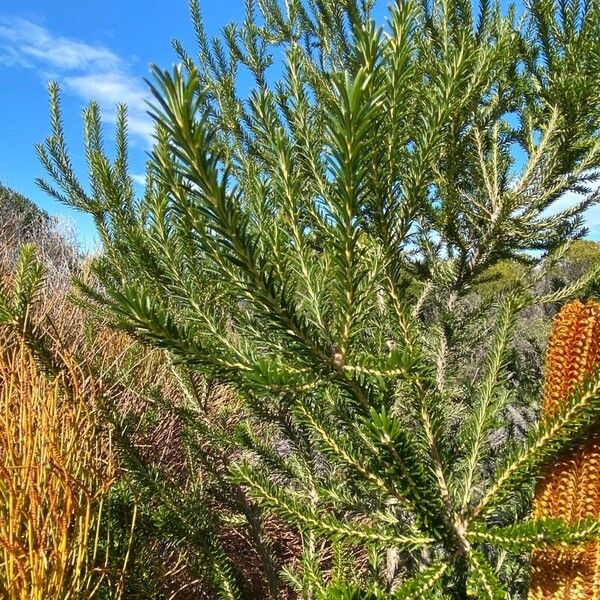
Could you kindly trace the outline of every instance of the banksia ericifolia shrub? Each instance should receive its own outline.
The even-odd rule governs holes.
[[[186,428],[187,455],[200,479],[185,490],[146,476],[147,489],[160,490],[163,526],[213,598],[256,598],[246,582],[260,579],[261,598],[524,598],[531,550],[559,543],[574,545],[598,535],[598,520],[528,516],[538,473],[589,434],[589,425],[600,420],[600,381],[593,373],[571,392],[554,413],[535,425],[522,417],[538,400],[523,385],[511,359],[518,318],[531,305],[556,304],[577,296],[598,273],[598,268],[566,287],[542,295],[537,282],[581,234],[585,208],[598,201],[596,183],[600,175],[600,2],[529,1],[519,17],[486,0],[474,7],[464,0],[398,0],[390,4],[386,25],[378,27],[374,0],[248,0],[245,21],[225,29],[221,40],[207,40],[197,1],[190,4],[200,49],[198,62],[176,42],[180,64],[168,73],[155,67],[152,88],[156,133],[143,196],[137,198],[128,168],[125,107],[118,109],[115,153],[106,153],[98,105],[85,110],[85,143],[92,185],[81,186],[68,158],[57,87],[51,86],[52,133],[38,151],[50,177],[40,185],[58,199],[93,216],[103,247],[93,267],[100,286],[79,285],[88,304],[117,327],[165,353],[190,383],[195,376],[228,391],[231,408],[215,413],[193,390],[176,408]],[[473,291],[501,260],[516,261],[525,267],[507,288],[476,299]],[[224,532],[233,530],[252,548],[258,576],[247,577],[228,549]],[[255,86],[245,98],[236,83],[242,72]],[[564,210],[552,210],[567,193],[578,200]],[[278,548],[277,532],[288,530],[293,544]],[[138,462],[130,471],[144,475]]]
[[[547,353],[545,385],[541,419],[550,417],[559,409],[576,387],[584,382],[600,365],[600,303],[592,300],[586,303],[575,301],[565,305],[556,317]],[[536,490],[534,516],[539,518],[546,517],[561,519],[570,524],[583,519],[600,519],[600,428],[596,427],[589,440],[581,447],[565,453],[556,463],[548,467]],[[576,548],[550,548],[534,552],[530,593],[530,600],[564,600],[568,599],[595,600],[600,597],[600,544],[595,541]]]

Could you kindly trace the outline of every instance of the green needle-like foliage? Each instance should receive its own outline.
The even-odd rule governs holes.
[[[248,1],[245,21],[224,29],[222,38],[207,39],[196,1],[191,6],[200,51],[196,61],[176,42],[180,63],[170,72],[154,67],[150,86],[156,130],[143,198],[136,198],[127,167],[126,110],[119,109],[114,159],[103,148],[99,110],[93,103],[85,112],[85,140],[91,183],[88,193],[77,180],[66,152],[56,85],[51,87],[53,134],[37,149],[51,180],[40,185],[62,201],[93,215],[103,247],[94,265],[99,287],[80,286],[90,305],[144,343],[161,348],[187,373],[199,373],[232,391],[245,416],[234,432],[191,406],[184,410],[200,458],[209,446],[225,460],[225,476],[205,455],[198,463],[219,482],[216,488],[261,556],[268,595],[275,598],[292,589],[302,597],[349,598],[524,598],[524,559],[535,546],[579,543],[598,534],[597,523],[564,524],[550,519],[527,520],[532,489],[542,467],[582,440],[600,419],[599,378],[584,382],[556,415],[531,430],[526,440],[508,436],[502,443],[493,442],[511,407],[528,402],[508,361],[522,312],[537,304],[562,302],[588,288],[598,271],[547,295],[536,294],[536,282],[584,231],[584,210],[599,200],[595,188],[600,166],[600,2],[535,0],[503,14],[498,3],[482,0],[475,6],[462,0],[394,1],[385,24],[374,23],[372,0]],[[497,295],[477,300],[476,283],[503,260],[524,265],[514,284]],[[247,598],[242,576],[223,557],[206,580],[221,598]],[[286,561],[263,526],[274,518],[290,525],[299,537],[294,561]],[[254,80],[252,91],[241,96],[238,83],[242,71]],[[579,198],[565,208],[565,193]]]

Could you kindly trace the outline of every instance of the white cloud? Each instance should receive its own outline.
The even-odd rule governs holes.
[[[122,102],[132,106],[139,106],[144,104],[144,92],[126,75],[120,72],[110,71],[108,72],[92,73],[74,76],[68,76],[64,78],[67,87],[82,97],[94,97],[100,104],[114,101],[117,97],[121,103]]]
[[[144,174],[132,174],[131,177],[135,183],[143,187],[145,186],[146,182],[146,175]]]
[[[128,106],[129,132],[148,145],[153,131],[152,122],[146,113],[145,88],[140,78],[133,75],[125,61],[108,48],[53,34],[48,29],[20,17],[10,18],[0,17],[0,65],[16,68],[34,69],[46,78],[56,79],[64,90],[87,102],[93,99],[99,103],[104,117],[114,123],[116,104],[123,103]]]
[[[147,141],[151,139],[153,132],[153,126],[152,121],[146,113],[147,108],[145,91],[141,83],[122,71],[107,71],[109,72],[89,73],[64,77],[63,81],[65,89],[72,92],[82,98],[96,100],[104,113],[109,115],[110,121],[114,121],[114,106],[119,103],[125,103],[128,108],[128,129],[130,133]]]
[[[0,20],[0,37],[8,41],[24,55],[43,62],[56,68],[68,70],[75,69],[106,68],[113,68],[119,65],[120,59],[114,52],[102,47],[97,47],[75,40],[59,36],[53,36],[44,28],[22,18],[17,18],[10,20]]]

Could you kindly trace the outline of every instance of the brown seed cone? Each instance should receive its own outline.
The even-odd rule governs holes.
[[[574,301],[564,306],[555,319],[546,359],[546,376],[541,419],[552,415],[567,398],[577,384],[582,383],[600,363],[600,303],[593,301],[585,303]],[[533,517],[548,517],[561,518],[570,523],[586,518],[600,518],[600,433],[578,450],[568,455],[547,469],[536,490]],[[529,600],[600,600],[600,543],[593,542],[576,548],[570,547],[547,548],[533,552],[531,585],[529,595]]]

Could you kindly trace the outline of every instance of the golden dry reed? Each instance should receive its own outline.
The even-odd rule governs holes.
[[[578,383],[582,383],[600,364],[600,303],[593,301],[585,303],[575,301],[564,306],[555,319],[546,361],[546,376],[542,412],[542,417],[552,415]],[[568,522],[573,522],[586,518],[600,519],[600,433],[580,449],[564,458],[548,469],[536,490],[533,516],[561,518]],[[530,600],[600,600],[600,543],[593,542],[577,548],[551,548],[534,551],[532,566],[532,578],[529,596]]]
[[[0,338],[0,598],[7,600],[64,600],[92,598],[101,585],[108,586],[111,599],[121,597],[122,579],[108,569],[108,557],[102,549],[101,522],[103,497],[114,478],[115,472],[106,438],[97,435],[90,409],[94,405],[93,388],[74,368],[51,380],[40,373],[27,350],[18,343]]]

